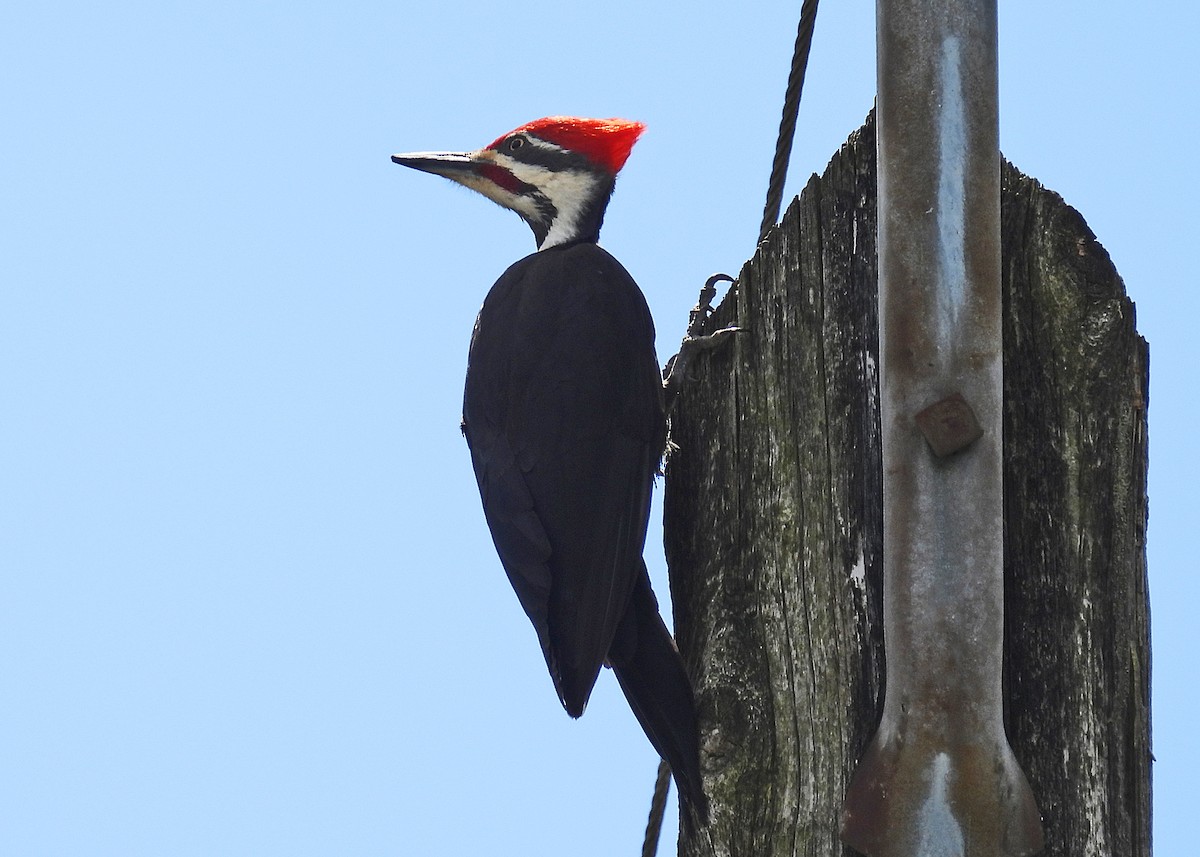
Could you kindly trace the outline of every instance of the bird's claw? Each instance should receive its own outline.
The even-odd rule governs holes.
[[[712,302],[715,297],[717,282],[735,283],[734,277],[720,273],[710,276],[701,289],[698,302],[689,313],[688,327],[678,353],[669,359],[663,373],[668,413],[682,388],[684,381],[691,380],[687,373],[690,360],[697,352],[709,350],[721,346],[731,335],[743,331],[734,324],[706,334],[703,330],[713,312]]]
[[[681,343],[681,350],[688,349],[695,351],[709,350],[723,344],[729,335],[742,332],[743,328],[733,325],[725,327],[704,335],[693,335],[685,336]]]
[[[712,302],[715,297],[717,283],[722,282],[734,283],[735,279],[726,274],[718,273],[709,277],[702,288],[699,296],[697,305],[690,311],[687,330],[685,338],[700,336],[704,326],[713,311]]]

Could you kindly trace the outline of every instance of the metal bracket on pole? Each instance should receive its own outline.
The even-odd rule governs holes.
[[[1001,683],[1003,632],[1002,382],[996,0],[877,0],[880,354],[884,484],[884,627],[887,679],[883,718],[855,773],[843,809],[843,840],[869,857],[1023,857],[1043,848],[1037,803],[1004,735]]]

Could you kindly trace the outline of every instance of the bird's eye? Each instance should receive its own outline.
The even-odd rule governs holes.
[[[526,142],[524,137],[520,136],[515,136],[508,141],[508,151],[515,151],[521,148]]]

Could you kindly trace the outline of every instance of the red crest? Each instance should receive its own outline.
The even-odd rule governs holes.
[[[595,119],[555,116],[535,120],[517,128],[494,141],[488,148],[496,149],[513,134],[526,133],[574,152],[578,152],[615,175],[624,166],[633,146],[645,129],[644,123],[615,118],[607,119]]]

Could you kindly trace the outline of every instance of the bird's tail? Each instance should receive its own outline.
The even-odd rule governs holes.
[[[644,564],[628,610],[617,629],[609,655],[609,662],[632,709],[650,741],[670,767],[685,804],[691,808],[702,823],[707,820],[707,809],[699,763],[697,718],[692,688],[677,648],[660,615]]]

